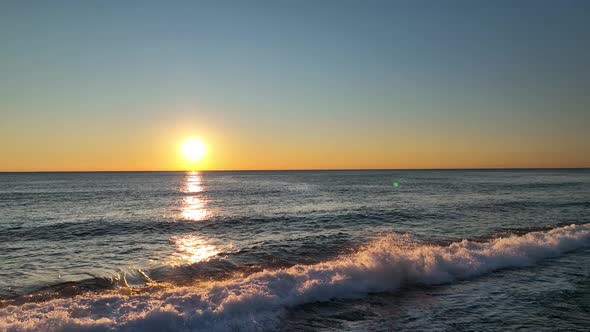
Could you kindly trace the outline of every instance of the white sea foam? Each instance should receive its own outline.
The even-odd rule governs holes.
[[[330,261],[308,266],[298,265],[287,269],[260,272],[244,277],[211,283],[201,287],[184,287],[130,295],[116,293],[84,295],[65,299],[57,299],[41,303],[29,303],[18,306],[10,306],[0,309],[0,330],[15,331],[25,330],[46,331],[76,331],[80,330],[99,331],[116,329],[128,331],[257,330],[271,329],[278,324],[285,309],[300,304],[339,298],[359,298],[370,292],[394,291],[403,285],[431,285],[451,282],[455,280],[472,278],[502,268],[527,266],[543,258],[557,256],[578,248],[590,245],[590,224],[560,227],[547,231],[495,239],[486,242],[460,241],[447,246],[422,245],[408,241],[408,236],[392,235],[377,240],[355,254]]]

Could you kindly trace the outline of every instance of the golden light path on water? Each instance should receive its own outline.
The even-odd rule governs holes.
[[[173,263],[180,264],[194,264],[205,260],[220,253],[220,251],[213,245],[209,244],[205,238],[197,235],[186,235],[182,236],[174,237],[171,240],[175,243],[177,251],[174,258]]]
[[[201,193],[204,191],[201,174],[197,172],[191,172],[187,174],[183,191],[191,195],[186,196],[183,198],[182,215],[183,219],[191,221],[200,221],[205,219],[209,215],[209,211],[207,210],[206,205]]]
[[[196,234],[188,234],[186,235],[172,237],[171,241],[175,244],[176,248],[172,263],[173,265],[190,264],[198,263],[207,259],[220,253],[218,248],[208,242],[207,238]],[[197,172],[190,172],[186,175],[182,191],[188,195],[182,199],[181,216],[185,221],[203,221],[210,213],[207,208],[206,202],[203,198],[204,192],[204,187],[201,174]]]

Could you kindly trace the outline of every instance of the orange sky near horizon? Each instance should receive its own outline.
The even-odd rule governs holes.
[[[110,171],[207,170],[278,170],[301,169],[432,169],[457,168],[581,168],[590,166],[590,155],[579,152],[583,145],[567,144],[569,149],[563,149],[564,143],[541,140],[534,144],[527,140],[519,140],[507,134],[503,139],[482,134],[466,140],[468,134],[459,130],[454,133],[450,130],[436,132],[430,137],[420,131],[378,132],[356,128],[349,134],[323,133],[311,128],[306,132],[287,128],[270,130],[265,133],[254,130],[225,128],[195,129],[180,120],[181,125],[169,124],[158,129],[158,124],[143,127],[114,130],[108,135],[100,135],[101,129],[91,127],[72,130],[48,130],[45,135],[23,132],[19,137],[18,143],[4,139],[0,143],[0,171]],[[198,137],[206,143],[207,151],[202,160],[194,163],[186,160],[181,151],[181,145],[188,137]]]

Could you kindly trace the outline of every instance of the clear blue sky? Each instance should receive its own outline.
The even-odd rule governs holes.
[[[114,169],[138,168],[161,169],[174,168],[164,152],[149,155],[148,150],[166,150],[167,137],[195,132],[206,139],[217,153],[207,168],[308,168],[499,167],[590,166],[590,1],[115,1],[1,1],[0,11],[0,170],[70,169],[56,159],[83,168]],[[260,158],[247,162],[265,153],[272,162]]]

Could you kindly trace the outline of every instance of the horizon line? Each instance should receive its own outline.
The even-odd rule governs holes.
[[[163,173],[186,172],[275,172],[298,171],[402,171],[455,170],[581,170],[590,169],[590,166],[583,166],[581,167],[483,167],[461,168],[342,168],[310,169],[226,169],[190,170],[42,170],[20,171],[0,171],[0,174],[5,173],[140,173],[159,172]]]

